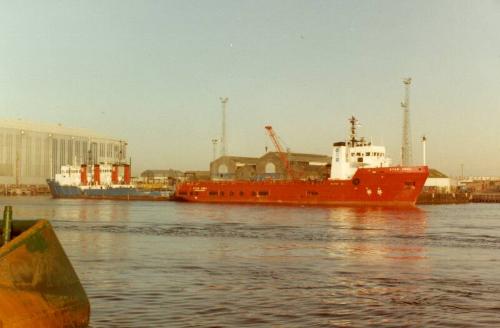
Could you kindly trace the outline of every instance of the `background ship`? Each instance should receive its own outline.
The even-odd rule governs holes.
[[[100,164],[88,165],[84,164],[79,166],[65,165],[61,167],[61,174],[56,174],[55,178],[47,181],[51,193],[54,198],[71,198],[94,199],[125,200],[150,200],[161,201],[170,199],[171,193],[167,191],[154,191],[140,190],[131,183],[131,167],[127,164]]]
[[[428,174],[428,166],[391,166],[391,161],[386,156],[385,146],[374,145],[363,138],[358,139],[356,135],[357,121],[355,117],[350,117],[351,133],[349,140],[340,142],[334,143],[330,177],[323,180],[308,180],[300,179],[300,175],[292,170],[287,159],[287,155],[282,149],[271,127],[266,127],[273,141],[289,174],[287,180],[242,181],[200,181],[179,183],[176,188],[175,199],[180,201],[219,203],[252,203],[275,204],[316,205],[373,205],[396,206],[413,206],[422,189]]]

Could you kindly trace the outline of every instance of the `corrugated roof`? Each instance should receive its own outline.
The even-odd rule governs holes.
[[[164,170],[146,170],[141,173],[141,177],[153,177],[151,176],[160,177],[178,176],[182,176],[184,174],[182,171],[171,169],[168,169]]]
[[[258,158],[252,157],[233,156],[222,156],[224,157],[220,157],[216,160],[223,158],[226,158],[232,160],[236,162],[248,164],[256,164],[258,160]]]
[[[288,157],[289,161],[304,162],[321,162],[330,163],[331,161],[331,157],[326,155],[315,154],[297,153],[288,153]],[[277,152],[268,152],[274,154],[277,156],[279,156]],[[264,156],[267,154],[263,155]]]
[[[90,130],[79,128],[74,128],[66,127],[61,124],[51,124],[35,122],[31,122],[19,119],[16,120],[12,119],[0,119],[0,128],[5,128],[39,132],[73,136],[89,137],[119,141],[121,139],[113,138],[108,136],[102,135]]]
[[[449,178],[445,174],[435,169],[430,168],[429,171],[429,178]]]

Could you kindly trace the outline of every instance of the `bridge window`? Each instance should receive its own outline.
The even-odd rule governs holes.
[[[218,194],[218,192],[216,191],[209,191],[209,195],[212,196],[217,196]]]
[[[258,192],[259,196],[268,196],[269,192],[267,191],[260,191]]]

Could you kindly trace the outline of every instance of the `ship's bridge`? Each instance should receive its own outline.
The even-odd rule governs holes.
[[[369,144],[365,145],[357,145],[354,147],[347,147],[347,158],[348,162],[357,164],[357,166],[370,167],[376,167],[389,166],[390,160],[385,157],[386,151],[384,146],[377,146]]]
[[[351,179],[359,168],[365,168],[386,167],[390,166],[391,162],[390,158],[386,157],[386,150],[384,146],[380,146],[374,145],[363,137],[359,139],[356,136],[357,120],[354,116],[349,121],[351,124],[351,134],[348,141],[336,142],[333,146],[333,153],[330,179],[335,180]]]
[[[80,183],[80,167],[76,166],[69,165],[65,165],[61,166],[61,171],[62,172],[55,175],[55,180],[61,184],[62,185],[74,186],[78,186]]]

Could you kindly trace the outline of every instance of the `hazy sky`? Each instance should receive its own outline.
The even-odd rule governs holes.
[[[461,162],[466,175],[500,175],[500,1],[494,1],[127,1],[0,1],[0,117],[62,124],[69,127],[89,128],[99,133],[127,139],[136,173],[148,168],[207,169],[212,156],[211,138],[221,136],[220,96],[228,96],[228,145],[230,155],[261,156],[265,146],[273,147],[265,134],[264,125],[271,124],[292,151],[330,154],[332,142],[344,139],[347,134],[347,119],[352,113],[360,119],[362,134],[386,145],[389,155],[399,164],[402,124],[400,102],[403,98],[402,78],[412,76],[411,113],[414,163],[421,163],[420,136],[428,136],[427,157],[429,165],[451,175],[459,175]]]

